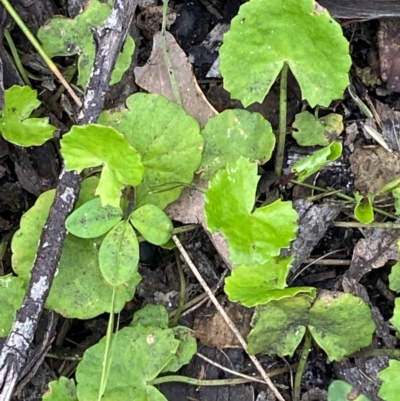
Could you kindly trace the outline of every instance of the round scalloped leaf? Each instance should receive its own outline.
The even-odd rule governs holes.
[[[371,401],[369,398],[362,394],[361,394],[359,390],[351,385],[351,384],[341,380],[334,380],[330,385],[328,389],[328,401]]]
[[[261,103],[286,62],[299,83],[303,97],[313,107],[319,104],[327,107],[333,99],[341,98],[348,83],[348,73],[351,66],[348,41],[344,38],[340,25],[330,17],[327,10],[315,10],[316,4],[313,0],[252,0],[241,6],[238,14],[231,22],[230,30],[224,35],[224,42],[220,50],[220,70],[224,78],[224,86],[235,98],[240,99],[245,107],[257,101]]]
[[[76,393],[76,388],[74,380],[61,376],[58,380],[52,381],[48,384],[49,388],[47,392],[43,395],[42,400],[51,401],[78,401]]]
[[[348,293],[344,293],[323,291],[319,296],[313,305],[310,311],[310,316],[309,329],[315,341],[326,353],[331,361],[341,361],[343,357],[351,354],[371,344],[375,326],[370,310],[366,303],[360,298]]]
[[[84,10],[73,19],[66,18],[62,16],[56,16],[47,24],[38,30],[38,38],[49,57],[78,55],[78,85],[86,88],[94,62],[96,47],[92,31],[94,27],[101,27],[112,10],[111,4],[94,0],[90,0],[86,5]],[[124,44],[122,52],[118,56],[111,78],[110,85],[120,81],[124,72],[129,68],[131,61],[131,57],[134,51],[135,43],[131,36],[128,35]]]
[[[37,98],[37,91],[27,86],[14,86],[4,91],[4,97],[5,107],[0,113],[0,131],[6,140],[19,146],[38,146],[42,144],[53,137],[53,133],[56,128],[48,123],[49,118],[29,118],[32,112],[39,107],[41,103]]]
[[[16,311],[20,308],[25,294],[24,281],[20,278],[13,276],[11,274],[4,276],[0,277],[0,303],[1,307],[0,320],[0,337],[6,337],[9,333],[11,329],[15,316]]]
[[[168,314],[164,306],[160,304],[148,304],[143,307],[137,311],[136,311],[130,324],[131,328],[139,324],[146,327],[152,326],[164,329],[168,328],[169,319]]]
[[[81,239],[70,234],[66,236],[57,274],[52,285],[46,307],[55,311],[68,318],[88,319],[93,318],[105,312],[110,312],[110,306],[113,289],[104,279],[101,274],[98,261],[98,251],[102,238],[90,239]],[[34,206],[25,213],[21,219],[20,228],[15,234],[12,240],[12,262],[14,271],[28,284],[30,277],[30,271],[33,265],[42,229],[46,221],[50,207],[53,201],[55,191],[51,190],[40,195]],[[136,287],[140,280],[140,275],[136,274],[134,278],[126,285],[116,287],[116,299],[114,312],[119,312],[129,300],[133,297]],[[86,193],[84,182],[80,193]],[[91,185],[88,190],[93,190]]]
[[[242,265],[235,267],[232,271],[231,276],[226,278],[224,289],[231,302],[238,302],[247,307],[252,307],[288,297],[292,297],[300,293],[308,293],[315,296],[315,288],[311,287],[300,287],[286,288],[286,280],[293,257],[283,258],[276,257],[269,260],[265,263],[251,266]]]
[[[99,254],[99,262],[100,270],[103,276],[108,283],[113,286],[123,285],[132,279],[137,273],[139,258],[139,244],[134,230],[128,221],[121,221],[110,231],[106,235],[101,244]]]
[[[393,359],[389,361],[389,367],[383,370],[378,373],[378,377],[382,380],[382,384],[378,394],[379,397],[386,401],[398,401],[400,390],[400,382],[398,379],[400,376],[400,361],[394,360]]]
[[[201,132],[205,140],[203,156],[199,171],[202,172],[202,178],[207,179],[211,178],[218,170],[225,167],[228,162],[234,162],[241,156],[262,164],[269,160],[275,145],[275,138],[270,124],[260,113],[251,113],[245,110],[235,109],[233,110],[226,110],[209,120],[204,128]]]
[[[100,195],[101,201],[103,206],[108,205],[119,207],[120,197],[120,192],[125,185],[137,186],[141,181],[143,176],[143,166],[140,160],[140,156],[123,135],[113,128],[95,124],[82,126],[73,126],[69,132],[62,137],[61,144],[61,153],[64,159],[65,165],[67,170],[76,170],[79,172],[86,168],[104,165],[101,175],[99,184],[97,188],[96,195]]]
[[[111,126],[124,134],[131,144],[140,154],[145,170],[142,183],[136,187],[136,203],[138,207],[147,204],[153,204],[162,209],[179,197],[182,191],[182,185],[188,184],[193,181],[194,173],[200,165],[203,147],[203,138],[200,134],[200,128],[198,122],[190,116],[178,105],[169,101],[160,95],[137,93],[128,98],[126,102],[128,107],[111,111],[103,111],[100,116],[98,122],[102,124]],[[166,185],[171,185],[172,189],[167,190],[159,189]]]
[[[303,111],[305,112],[300,113],[295,116],[295,120],[292,125],[295,130],[292,135],[293,137],[300,146],[313,146],[317,145],[321,146],[325,146],[329,144],[328,138],[324,135],[325,131],[325,128],[318,119],[316,119],[314,115],[307,111]]]
[[[227,164],[226,169],[218,171],[214,178],[210,181],[208,190],[205,195],[206,202],[205,207],[205,212],[208,229],[212,232],[220,231],[228,241],[230,256],[233,263],[250,265],[266,263],[270,258],[278,255],[281,248],[289,246],[290,242],[295,238],[298,216],[291,203],[278,200],[271,204],[257,209],[253,212],[256,188],[259,178],[257,174],[257,163],[250,163],[247,159],[241,158],[236,162]]]
[[[298,296],[277,301],[273,301],[265,305],[257,306],[252,321],[253,328],[248,336],[248,352],[251,354],[263,353],[270,354],[275,354],[282,357],[287,356],[292,356],[303,338],[308,322],[309,309],[313,298],[306,295],[298,295]]]
[[[162,370],[174,357],[180,342],[174,338],[173,330],[138,325],[134,327],[126,327],[119,331],[113,338],[113,354],[106,389],[101,401],[130,400],[167,400],[163,398],[159,398],[157,393],[156,398],[146,398],[145,394],[154,393],[149,382],[157,377]],[[94,401],[98,400],[99,385],[102,373],[102,366],[106,342],[104,337],[99,343],[86,350],[82,360],[79,364],[76,373],[78,399],[88,401]]]
[[[97,197],[89,201],[80,207],[75,209],[67,219],[66,222],[66,227],[69,233],[81,238],[95,238],[105,234],[119,222],[122,218],[122,212],[121,208],[113,207],[109,205],[102,207],[100,198]]]
[[[130,217],[130,221],[132,224],[147,241],[155,245],[164,245],[171,237],[173,229],[173,225],[170,219],[159,207],[149,204],[141,207],[135,210]]]

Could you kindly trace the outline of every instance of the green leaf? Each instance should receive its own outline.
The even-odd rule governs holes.
[[[389,286],[390,290],[397,292],[400,292],[400,261],[397,261],[392,267],[391,272],[389,276]],[[400,253],[400,239],[397,244],[399,253]]]
[[[390,321],[396,329],[399,334],[400,332],[400,298],[396,298],[395,301],[395,306],[393,312],[393,316],[390,320]]]
[[[262,102],[281,70],[284,63],[288,64],[300,86],[303,98],[313,107],[317,105],[328,106],[333,99],[342,98],[343,92],[348,84],[348,73],[352,63],[349,54],[349,44],[343,35],[341,26],[330,17],[327,10],[317,11],[313,0],[253,0],[242,5],[237,16],[232,20],[230,30],[224,35],[224,42],[220,50],[220,70],[224,78],[224,88],[231,92],[233,98],[240,99],[245,107],[254,102]]]
[[[292,356],[303,338],[308,322],[309,309],[313,298],[306,295],[300,295],[290,298],[285,298],[278,301],[273,301],[265,305],[257,306],[251,323],[253,327],[248,337],[248,352],[251,354],[256,354],[261,352],[269,354],[276,354],[282,357],[287,355]]]
[[[243,305],[249,307],[268,303],[270,301],[282,299],[288,297],[293,297],[299,293],[309,293],[315,297],[315,288],[309,287],[300,287],[286,288],[286,280],[293,257],[283,258],[276,257],[269,260],[263,264],[258,264],[250,266],[242,265],[238,266],[233,269],[230,277],[226,278],[225,283],[225,291],[231,302],[239,302]]]
[[[20,278],[12,276],[12,273],[4,276],[0,277],[0,302],[1,306],[0,321],[0,337],[6,337],[10,331],[15,317],[16,311],[20,308],[25,294],[24,281]]]
[[[162,209],[179,197],[182,191],[182,185],[193,182],[194,174],[200,164],[203,147],[203,138],[200,134],[200,128],[198,122],[190,116],[178,105],[168,101],[164,96],[141,93],[136,93],[126,100],[127,108],[101,112],[98,122],[102,124],[111,126],[123,133],[131,144],[139,153],[145,169],[143,180],[141,184],[135,188],[136,194],[136,202],[137,208],[146,204],[153,204]],[[167,184],[174,188],[166,191],[157,191],[157,189]]]
[[[164,245],[171,237],[173,229],[173,224],[169,218],[161,209],[154,205],[148,204],[137,209],[131,214],[130,221],[132,224],[147,241],[156,245]]]
[[[39,107],[41,103],[37,98],[37,92],[26,86],[14,86],[4,91],[4,97],[5,107],[0,113],[0,130],[4,138],[8,141],[19,146],[38,146],[42,144],[53,137],[53,133],[56,128],[48,123],[49,118],[29,118],[32,112]]]
[[[61,376],[58,380],[51,381],[48,385],[50,390],[47,390],[42,399],[48,401],[78,401],[76,393],[76,389],[75,384],[73,379],[69,379],[65,377]]]
[[[278,255],[282,247],[287,247],[294,238],[297,228],[297,213],[292,207],[291,202],[283,202],[279,200],[271,204],[252,211],[255,203],[255,193],[258,180],[256,163],[252,163],[241,157],[236,163],[228,163],[225,170],[220,170],[210,182],[205,197],[206,201],[205,212],[208,229],[212,232],[220,231],[227,240],[230,252],[230,257],[233,263],[251,265],[264,263],[274,256]]]
[[[164,306],[160,304],[147,304],[142,308],[137,311],[134,315],[130,326],[133,327],[140,324],[145,327],[149,327],[151,326],[159,328],[164,329],[168,328],[168,323],[169,321],[168,314]]]
[[[314,146],[316,145],[325,146],[338,137],[343,130],[343,117],[338,114],[332,113],[317,120],[310,112],[305,111],[296,115],[293,127],[296,131],[293,132],[293,137],[300,146]]]
[[[268,303],[269,302],[289,297],[293,297],[300,293],[307,293],[315,297],[315,288],[311,287],[300,287],[286,288],[286,280],[293,257],[285,258],[271,258],[267,263],[250,266],[242,265],[238,266],[233,269],[230,277],[226,278],[225,283],[225,291],[231,302],[238,302],[247,307],[251,307]]]
[[[96,0],[90,0],[86,5],[84,11],[72,19],[66,18],[62,16],[56,16],[47,24],[38,30],[38,38],[49,57],[78,55],[78,73],[79,71],[78,84],[82,87],[86,87],[94,62],[96,47],[93,35],[93,28],[102,26],[112,10],[111,2],[100,2]],[[119,82],[124,72],[129,68],[131,61],[131,57],[134,51],[135,44],[131,36],[127,36],[123,49],[118,58],[111,79],[111,84]]]
[[[298,176],[297,180],[301,182],[324,167],[324,166],[340,157],[342,152],[342,144],[339,142],[332,142],[331,144],[309,156],[299,161],[293,165],[292,169]]]
[[[109,205],[102,207],[100,198],[97,197],[89,201],[74,211],[66,220],[66,227],[69,233],[81,238],[95,238],[105,234],[119,222],[122,218],[122,210],[118,207],[113,207]]]
[[[219,169],[224,168],[228,162],[234,162],[241,156],[262,164],[269,160],[275,145],[275,138],[270,124],[260,113],[251,113],[245,110],[236,109],[232,110],[225,110],[220,114],[210,119],[201,133],[205,139],[205,144],[202,161],[199,170],[202,174],[202,178],[207,179],[211,178]]]
[[[362,196],[358,191],[354,195],[356,201],[356,205],[354,211],[354,215],[356,219],[360,222],[364,224],[368,224],[372,222],[374,218],[373,204],[375,196],[369,193],[367,197]]]
[[[389,367],[383,370],[378,373],[378,377],[382,380],[382,384],[380,390],[378,394],[379,397],[386,401],[398,401],[398,396],[400,392],[400,382],[398,379],[400,375],[400,361],[394,360],[389,360]]]
[[[117,286],[122,285],[132,280],[137,273],[139,258],[139,244],[134,230],[128,221],[121,221],[106,235],[100,247],[99,256],[99,262],[100,270],[103,276],[108,283],[113,286]]]
[[[400,215],[400,187],[393,189],[392,194],[395,202],[394,205],[395,209],[395,213],[396,215]]]
[[[110,302],[113,291],[113,287],[106,282],[101,274],[98,261],[101,238],[89,239],[80,239],[68,233],[65,240],[60,261],[58,267],[58,272],[52,285],[46,307],[56,311],[67,318],[91,319],[105,312],[110,312]],[[12,259],[13,270],[24,280],[26,287],[29,282],[31,271],[36,254],[42,229],[46,221],[54,196],[55,190],[41,194],[33,207],[26,212],[21,219],[20,228],[13,236],[11,247],[13,252]],[[124,307],[126,302],[132,299],[140,279],[138,272],[128,283],[117,287],[114,312],[118,313]],[[82,185],[80,197],[88,198],[87,191],[94,196],[92,183],[85,180]]]
[[[143,166],[136,151],[129,143],[125,137],[113,128],[96,124],[92,124],[84,126],[73,126],[69,132],[62,137],[61,144],[61,153],[64,159],[65,165],[67,170],[76,170],[79,172],[86,168],[104,165],[101,175],[99,184],[97,188],[96,195],[100,195],[102,206],[109,205],[119,208],[120,192],[125,185],[137,186],[141,181],[143,176]]]
[[[328,389],[328,401],[372,401],[367,397],[359,392],[360,391],[351,385],[351,384],[341,380],[334,380],[330,385]]]
[[[362,299],[351,294],[347,293],[334,293],[323,291],[313,305],[310,311],[310,318],[309,329],[315,341],[327,354],[331,361],[340,361],[343,357],[351,354],[371,344],[375,326],[370,309]]]
[[[156,400],[162,399],[157,392],[152,390],[149,382],[157,377],[162,370],[174,357],[180,342],[174,338],[173,330],[137,325],[133,327],[125,327],[114,336],[113,354],[107,386],[102,401],[128,400],[154,400],[145,396],[156,394]],[[105,343],[105,337],[99,343],[86,350],[82,360],[78,366],[76,373],[78,399],[88,401],[97,401],[98,391],[101,375]]]

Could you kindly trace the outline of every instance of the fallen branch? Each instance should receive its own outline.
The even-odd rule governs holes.
[[[36,257],[32,271],[30,283],[21,307],[18,311],[11,331],[0,354],[0,401],[8,401],[12,395],[20,373],[26,362],[29,348],[34,336],[43,308],[51,287],[60,258],[64,241],[66,234],[65,221],[72,210],[79,194],[81,178],[77,172],[62,170],[54,201],[51,207],[49,216],[42,232]],[[137,0],[116,0],[113,11],[105,23],[104,27],[95,32],[97,51],[95,62],[79,116],[79,125],[96,122],[99,115],[102,110],[112,70],[125,38],[137,4]]]

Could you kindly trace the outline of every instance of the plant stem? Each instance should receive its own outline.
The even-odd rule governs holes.
[[[178,305],[174,316],[171,320],[169,326],[170,327],[172,328],[178,325],[178,321],[183,310],[185,304],[186,288],[186,283],[184,274],[181,262],[180,257],[179,251],[175,248],[175,257],[180,280],[180,296]]]
[[[25,23],[14,9],[8,0],[0,0],[0,1],[9,13],[13,19],[22,31],[32,45],[38,52],[51,70],[65,87],[77,105],[80,107],[82,106],[82,102],[78,97],[65,79],[53,61],[47,55],[39,42],[35,37],[29,30]]]
[[[17,50],[9,32],[8,28],[7,27],[4,31],[4,35],[11,52],[16,66],[26,86],[32,87],[32,86],[29,79],[23,66]]]
[[[276,153],[275,160],[275,173],[281,178],[284,156],[284,152],[286,132],[287,116],[287,83],[288,67],[287,63],[284,63],[280,76],[280,94],[279,117],[279,125],[277,143]]]
[[[306,328],[305,338],[302,351],[300,357],[295,377],[293,392],[293,401],[300,401],[301,389],[301,382],[304,371],[309,353],[311,348],[311,335]]]
[[[331,224],[336,227],[355,228],[372,228],[393,229],[400,229],[400,223],[387,222],[385,223],[373,222],[368,224],[364,224],[357,222],[343,222],[335,221]]]

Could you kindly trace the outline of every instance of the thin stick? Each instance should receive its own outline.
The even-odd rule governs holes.
[[[245,351],[247,352],[247,344],[242,336],[237,329],[232,321],[221,306],[216,298],[207,284],[203,279],[195,266],[181,243],[177,236],[174,235],[172,238],[177,247],[181,253],[184,259],[192,271],[195,276],[202,286],[214,304],[217,309],[220,313],[235,335]],[[269,377],[256,357],[248,354],[249,357],[261,375],[265,382],[273,392],[279,401],[285,401],[280,393]]]
[[[55,64],[51,59],[45,52],[39,42],[31,32],[15,10],[14,9],[8,0],[0,0],[0,1],[9,13],[13,19],[25,35],[29,41],[38,52],[46,63],[50,69],[57,77],[67,90],[76,104],[80,107],[82,106],[82,102],[65,79]]]
[[[384,223],[374,222],[368,224],[364,224],[357,222],[348,222],[334,221],[333,220],[332,225],[336,227],[355,228],[371,228],[392,229],[400,229],[400,223],[396,223],[388,222]]]

